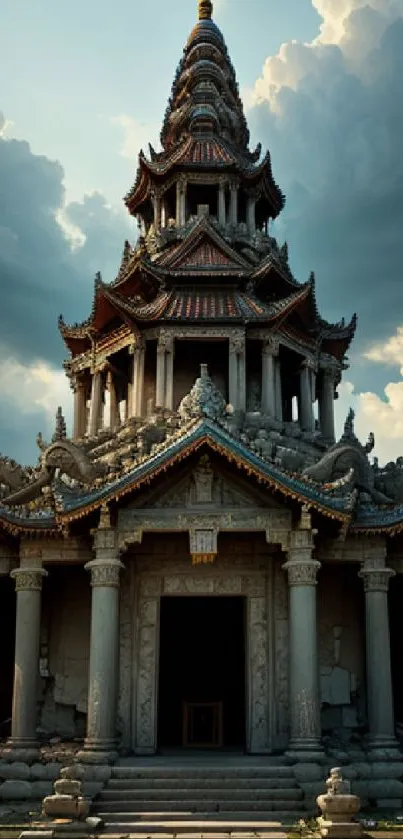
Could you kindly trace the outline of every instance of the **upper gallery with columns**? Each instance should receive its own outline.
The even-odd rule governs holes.
[[[270,156],[249,148],[249,133],[224,37],[212,19],[212,0],[199,0],[199,20],[190,35],[174,83],[161,134],[161,150],[140,155],[136,182],[124,200],[141,231],[135,247],[126,242],[117,276],[109,284],[96,275],[92,311],[84,323],[69,326],[60,317],[59,328],[70,355],[64,366],[74,394],[74,428],[69,436],[60,408],[51,441],[38,436],[39,463],[28,469],[0,456],[0,617],[3,623],[5,692],[0,694],[0,719],[11,719],[6,760],[38,761],[38,733],[82,739],[82,762],[113,762],[119,752],[151,756],[159,750],[193,746],[190,718],[207,704],[217,716],[208,745],[264,755],[287,752],[287,763],[324,761],[340,754],[368,771],[368,799],[403,801],[400,755],[396,742],[395,719],[403,720],[403,610],[403,472],[401,460],[384,468],[370,458],[375,438],[363,445],[355,434],[352,410],[339,440],[335,440],[334,403],[357,322],[329,324],[317,312],[314,274],[302,285],[291,273],[287,245],[279,246],[270,228],[285,200],[273,177]]]

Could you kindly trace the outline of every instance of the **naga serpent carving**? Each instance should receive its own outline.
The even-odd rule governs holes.
[[[394,503],[385,495],[376,489],[374,472],[368,459],[368,454],[373,450],[375,443],[374,435],[370,434],[367,444],[363,446],[355,435],[354,428],[355,413],[351,408],[344,427],[344,432],[339,442],[332,446],[316,464],[305,469],[303,475],[319,483],[329,483],[340,480],[353,470],[354,474],[354,483],[360,491],[368,494],[375,503],[380,504]]]
[[[8,506],[20,506],[28,503],[39,497],[43,488],[50,485],[54,479],[57,471],[82,484],[92,484],[96,478],[101,477],[106,473],[107,468],[102,464],[92,462],[84,450],[68,440],[57,440],[48,446],[44,447],[40,437],[38,443],[43,450],[40,460],[40,465],[34,476],[30,478],[26,470],[18,467],[19,472],[10,470],[6,471],[4,465],[0,462],[0,483],[4,483],[13,492],[1,501]]]

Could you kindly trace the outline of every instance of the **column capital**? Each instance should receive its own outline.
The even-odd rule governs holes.
[[[162,352],[173,352],[174,348],[174,343],[175,337],[170,331],[161,330],[159,334],[157,348],[157,352],[161,353]]]
[[[385,567],[368,567],[367,562],[357,575],[363,580],[365,593],[374,592],[379,591],[377,592],[387,593],[389,588],[389,582],[396,574],[395,570]]]
[[[40,567],[20,567],[11,571],[10,574],[11,578],[15,580],[16,588],[16,592],[23,591],[41,591],[42,587],[42,581],[44,577],[48,576],[48,572],[44,569]]]
[[[244,352],[245,348],[245,334],[239,334],[235,335],[229,339],[229,352],[232,354],[240,354]]]
[[[91,587],[113,587],[118,588],[119,586],[120,570],[124,568],[123,563],[118,558],[114,559],[95,559],[84,565],[85,570],[90,571],[91,575]]]
[[[274,337],[268,337],[263,340],[262,349],[262,353],[267,356],[278,356],[280,347],[280,342],[278,338]]]
[[[289,586],[317,586],[317,573],[321,567],[321,562],[312,559],[308,560],[303,558],[291,558],[281,567],[288,572],[288,578]],[[293,553],[289,552],[288,556],[293,557]]]

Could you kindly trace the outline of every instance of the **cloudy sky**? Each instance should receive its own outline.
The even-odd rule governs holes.
[[[2,71],[0,79],[0,382],[0,450],[26,463],[36,459],[35,439],[38,429],[50,435],[57,404],[71,417],[71,395],[61,370],[64,353],[57,329],[57,316],[61,311],[69,322],[88,316],[96,270],[108,281],[115,276],[124,239],[135,237],[135,224],[127,217],[121,199],[135,178],[137,153],[150,140],[155,146],[174,73],[189,31],[196,18],[196,0],[154,0],[152,6],[139,0],[36,0],[15,0],[2,6]],[[215,0],[215,20],[224,32],[237,73],[254,141],[271,148],[275,178],[287,195],[287,207],[277,225],[278,239],[288,241],[293,270],[301,282],[315,269],[320,309],[329,321],[359,313],[359,329],[337,405],[339,424],[352,403],[357,413],[357,432],[364,438],[374,430],[381,462],[403,454],[403,306],[401,241],[403,232],[403,0]]]

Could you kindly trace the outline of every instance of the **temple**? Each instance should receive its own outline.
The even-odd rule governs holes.
[[[0,698],[1,720],[11,717],[0,776],[7,785],[3,764],[33,767],[50,737],[81,741],[79,759],[85,766],[118,765],[121,754],[140,758],[176,751],[208,748],[276,759],[295,770],[300,806],[306,806],[333,760],[348,766],[364,801],[387,807],[402,807],[403,784],[398,722],[403,720],[403,611],[403,461],[383,467],[370,458],[375,439],[362,444],[355,435],[352,411],[340,439],[335,439],[334,404],[356,328],[356,317],[334,324],[323,319],[316,304],[314,273],[302,283],[291,272],[287,245],[277,243],[272,227],[286,200],[272,173],[270,153],[250,148],[249,133],[235,74],[222,33],[213,21],[211,0],[199,0],[199,18],[188,39],[174,81],[161,132],[161,151],[140,152],[137,173],[124,203],[140,229],[135,245],[126,242],[116,277],[110,283],[96,275],[91,313],[85,321],[71,326],[60,316],[59,328],[68,355],[65,370],[74,392],[74,431],[69,438],[60,408],[52,441],[38,437],[39,464],[28,470],[4,456],[0,461],[0,607],[4,664]],[[306,778],[297,767],[310,765]]]

